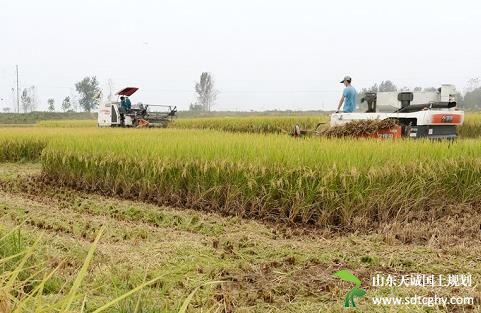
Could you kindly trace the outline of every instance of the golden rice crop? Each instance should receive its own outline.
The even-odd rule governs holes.
[[[234,117],[187,118],[189,119],[180,118],[171,123],[168,127],[182,129],[209,129],[233,132],[258,133],[265,133],[286,134],[291,132],[294,125],[299,124],[303,130],[313,130],[318,123],[323,123],[323,129],[327,128],[329,116],[325,114],[318,115],[294,116],[256,116]],[[465,123],[458,128],[458,133],[461,138],[476,138],[481,137],[481,113],[477,112],[466,112],[465,119]],[[39,127],[60,128],[73,128],[96,127],[98,121],[90,119],[91,120],[51,120],[39,121],[35,125]],[[19,125],[24,127],[29,125]]]
[[[481,113],[477,112],[466,112],[465,115],[465,120],[463,125],[461,125],[458,129],[458,133],[461,138],[477,138],[481,137]]]
[[[260,133],[266,133],[285,134],[290,133],[295,125],[299,124],[302,129],[309,130],[313,130],[318,123],[324,123],[323,125],[327,127],[329,123],[329,115],[309,115],[307,116],[261,116],[239,117],[223,117],[178,119],[168,127],[183,129],[206,129],[219,130],[233,132]],[[461,138],[476,138],[481,137],[481,113],[475,112],[466,112],[465,119],[465,123],[459,127],[458,132]]]
[[[0,162],[32,161],[39,161],[41,153],[51,139],[66,136],[74,135],[74,133],[60,132],[56,129],[52,128],[39,130],[32,127],[27,127],[15,128],[5,127],[0,129]]]
[[[40,127],[66,128],[73,128],[92,127],[96,127],[97,125],[97,121],[95,120],[89,119],[91,120],[50,120],[40,121],[35,124],[35,126]]]
[[[264,133],[287,134],[291,131],[294,125],[298,124],[305,129],[314,129],[318,123],[327,123],[328,118],[327,115],[312,115],[308,116],[259,116],[237,117],[221,117],[184,119],[180,118],[176,120],[168,127],[186,129],[206,129],[219,130],[233,132],[258,133]]]
[[[59,131],[54,128],[22,128],[18,129],[4,129],[0,136],[2,161],[35,160],[41,154],[43,178],[50,182],[88,190],[158,203],[238,215],[321,224],[349,225],[355,217],[365,216],[367,220],[382,220],[403,212],[422,211],[429,207],[460,203],[481,203],[481,146],[477,140],[459,140],[455,142],[435,142],[420,140],[405,140],[391,141],[319,138],[293,138],[288,136],[248,134],[203,130],[149,129],[142,130],[81,128]]]
[[[395,142],[385,141],[314,138],[297,140],[286,136],[236,134],[211,131],[161,130],[105,130],[96,132],[95,136],[84,135],[53,140],[44,151],[42,157],[43,173],[45,180],[78,188],[170,205],[220,212],[237,215],[321,224],[349,225],[355,217],[364,216],[369,220],[380,220],[410,212],[419,212],[433,206],[461,203],[473,203],[481,201],[481,146],[476,140],[464,140],[457,143],[402,140]]]
[[[48,142],[44,140],[32,139],[23,138],[25,139],[6,140],[0,139],[0,162],[11,161],[15,162],[18,161],[38,161],[42,152]]]
[[[0,137],[0,162],[34,161],[39,161],[41,153],[48,143],[47,139],[41,136],[39,137],[17,134],[19,135],[12,136],[13,133],[11,134],[2,133]]]

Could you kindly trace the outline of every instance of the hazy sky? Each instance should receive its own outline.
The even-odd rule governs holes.
[[[353,85],[358,89],[389,78],[400,87],[437,86],[443,83],[452,83],[463,89],[468,79],[481,76],[481,1],[450,1],[412,0],[396,1],[367,0],[363,1],[253,0],[232,1],[224,0],[138,0],[134,1],[114,0],[72,0],[12,1],[1,0],[0,17],[0,89],[1,107],[12,104],[12,89],[15,85],[15,64],[19,64],[21,88],[37,85],[41,108],[46,108],[49,96],[55,98],[58,107],[63,97],[74,93],[74,83],[88,75],[96,75],[105,89],[110,78],[116,90],[126,86],[139,86],[140,90],[131,100],[150,103],[173,104],[185,110],[194,99],[193,86],[202,71],[213,72],[219,94],[215,110],[313,109],[333,109],[343,88],[339,82],[346,73],[353,77]]]

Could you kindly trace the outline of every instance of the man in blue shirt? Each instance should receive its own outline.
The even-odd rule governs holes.
[[[131,102],[129,98],[127,97],[121,96],[120,99],[121,100],[120,103],[122,109],[126,112],[128,112],[131,108]]]
[[[123,111],[126,111],[126,105],[125,98],[126,97],[122,96],[120,98],[120,106]]]
[[[131,102],[129,98],[129,97],[126,96],[124,100],[126,110],[129,111],[131,110]]]
[[[352,87],[351,82],[352,80],[350,76],[345,76],[342,82],[345,86],[345,90],[344,88],[343,94],[339,102],[338,107],[336,113],[339,113],[340,109],[344,102],[343,112],[345,113],[349,113],[354,112],[356,105],[357,92],[353,86]]]

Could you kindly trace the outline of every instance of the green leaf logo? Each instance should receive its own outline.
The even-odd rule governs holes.
[[[356,307],[356,304],[354,300],[355,297],[361,298],[361,297],[365,296],[366,292],[364,289],[360,288],[361,284],[361,283],[360,279],[353,274],[348,270],[343,270],[336,272],[334,275],[343,280],[347,282],[355,283],[355,287],[349,291],[346,295],[344,303],[344,308]]]

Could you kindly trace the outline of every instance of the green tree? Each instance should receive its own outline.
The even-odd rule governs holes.
[[[466,92],[471,92],[480,87],[481,81],[481,80],[478,76],[477,78],[473,78],[469,80],[468,79],[467,85]]]
[[[62,102],[61,107],[64,112],[69,111],[71,108],[71,104],[70,97],[68,96],[64,98]]]
[[[92,76],[93,77],[86,77],[75,85],[75,87],[80,96],[79,104],[86,112],[90,112],[97,107],[100,101],[102,94],[101,90],[99,87],[99,83],[96,77]]]
[[[379,88],[376,82],[374,85],[368,88],[362,88],[360,93],[363,94],[370,93],[372,92],[377,93],[379,90]]]
[[[464,98],[462,94],[460,92],[456,92],[456,102],[458,107],[462,107],[462,109],[465,105],[464,102]]]
[[[55,105],[54,107],[55,100],[53,98],[49,98],[47,102],[48,102],[48,111],[50,112],[54,112],[55,110]]]
[[[392,81],[388,80],[384,81],[383,80],[379,86],[378,91],[381,92],[390,92],[397,91],[397,88]]]
[[[189,107],[189,109],[190,111],[199,112],[204,110],[204,107],[202,105],[196,104],[191,103]]]
[[[30,95],[29,90],[25,88],[22,92],[20,99],[20,100],[24,114],[31,110],[32,104],[32,99]]]
[[[214,80],[211,74],[206,72],[203,72],[200,77],[200,81],[195,85],[195,91],[198,95],[197,100],[197,104],[202,106],[204,111],[210,111],[214,103],[217,96],[217,92],[214,88]]]
[[[481,87],[477,88],[467,92],[464,97],[463,106],[467,109],[472,109],[474,110],[481,109]]]

